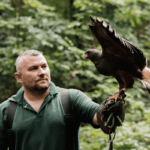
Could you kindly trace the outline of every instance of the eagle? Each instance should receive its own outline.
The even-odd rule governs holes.
[[[114,99],[116,103],[118,99],[123,99],[119,97],[121,90],[125,91],[130,88],[134,88],[133,87],[135,80],[135,79],[139,79],[145,86],[145,87],[148,91],[150,94],[150,69],[146,66],[148,65],[146,56],[144,54],[141,50],[125,39],[121,38],[111,26],[102,21],[98,18],[97,17],[95,21],[91,15],[90,17],[93,23],[89,25],[89,26],[95,37],[96,37],[102,48],[102,52],[96,49],[89,49],[84,53],[83,58],[84,59],[89,58],[94,64],[100,74],[107,76],[112,76],[118,81],[119,85],[119,90],[115,95],[111,96],[106,100],[108,101],[112,99]]]

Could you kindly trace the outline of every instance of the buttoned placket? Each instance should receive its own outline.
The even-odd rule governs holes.
[[[33,110],[33,108],[23,97],[22,103],[22,107],[25,109],[27,109],[36,113],[37,114],[37,118],[42,110],[43,108],[44,110],[44,108],[48,102],[49,102],[53,99],[56,94],[54,95],[53,95],[49,93],[44,100],[40,107],[38,113],[37,110],[36,112],[34,108]]]

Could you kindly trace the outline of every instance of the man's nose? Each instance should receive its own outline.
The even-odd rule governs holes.
[[[45,69],[44,69],[41,67],[40,66],[38,74],[40,75],[45,74]]]

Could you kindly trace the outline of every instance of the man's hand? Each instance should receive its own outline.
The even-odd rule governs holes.
[[[111,113],[112,115],[112,112],[114,117],[115,115],[115,126],[121,126],[121,124],[117,118],[117,116],[121,119],[122,123],[124,121],[125,113],[124,106],[122,101],[117,101],[115,104],[114,100],[112,100],[108,101],[105,105],[105,109],[104,107],[102,114],[102,119],[104,122],[108,122],[107,121]],[[111,120],[110,123],[111,125]]]

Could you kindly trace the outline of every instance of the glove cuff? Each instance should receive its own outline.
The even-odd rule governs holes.
[[[98,108],[97,113],[97,120],[100,127],[104,133],[108,134],[114,132],[116,128],[116,126],[113,126],[113,128],[107,128],[109,127],[105,126],[105,123],[102,119],[103,114],[102,113],[105,107],[104,105],[104,101]]]

